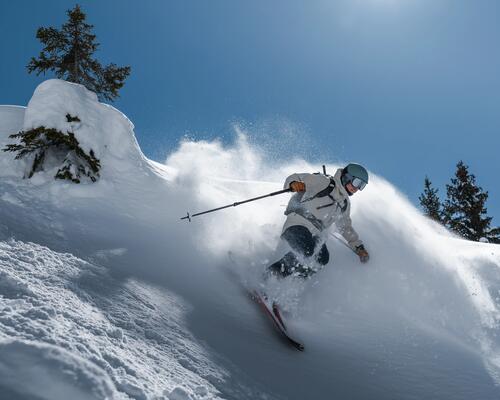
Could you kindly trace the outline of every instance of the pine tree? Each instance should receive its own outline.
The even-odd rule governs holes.
[[[459,235],[469,240],[478,241],[483,238],[487,239],[489,242],[500,243],[500,228],[490,228],[492,218],[487,216],[487,211],[485,204],[488,197],[488,192],[476,185],[475,176],[468,171],[468,166],[463,163],[463,161],[458,161],[455,177],[451,179],[451,184],[447,185],[447,198],[444,204],[443,211],[443,218],[446,226]]]
[[[433,188],[430,180],[426,175],[424,183],[424,192],[419,196],[419,200],[423,210],[426,215],[437,222],[442,223],[441,208],[441,204],[439,198],[437,194],[439,190]]]
[[[19,140],[21,143],[11,144],[7,144],[3,151],[17,153],[15,159],[19,159],[27,157],[32,157],[32,165],[27,177],[31,178],[35,173],[44,169],[44,162],[48,157],[57,160],[59,167],[54,176],[55,179],[69,180],[75,183],[79,183],[85,178],[95,183],[99,177],[100,162],[95,156],[93,149],[87,154],[80,146],[78,141],[75,136],[74,132],[68,131],[64,133],[53,128],[47,128],[42,126],[13,134],[8,137]],[[66,118],[69,123],[76,122],[81,122],[78,117],[67,114]]]
[[[86,24],[86,17],[78,4],[73,9],[66,12],[70,20],[62,25],[62,29],[58,30],[52,27],[46,28],[42,27],[38,29],[36,36],[45,46],[37,59],[33,57],[27,67],[29,73],[35,72],[39,75],[48,71],[53,71],[57,78],[81,84],[97,94],[101,99],[112,100],[118,97],[118,91],[123,85],[130,72],[130,66],[120,67],[112,63],[104,67],[92,56],[99,46],[95,41],[96,37],[92,32],[93,25]]]

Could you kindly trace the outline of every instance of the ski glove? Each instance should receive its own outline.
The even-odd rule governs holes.
[[[306,190],[305,185],[303,182],[298,181],[294,181],[290,183],[290,189],[294,192],[303,192]]]
[[[363,245],[360,245],[356,247],[355,252],[358,256],[359,257],[361,262],[364,263],[366,263],[369,259],[369,254],[366,250]]]

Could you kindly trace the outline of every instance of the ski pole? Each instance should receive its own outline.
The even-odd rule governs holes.
[[[285,189],[279,191],[273,192],[268,194],[253,198],[227,205],[209,210],[190,215],[188,211],[187,215],[184,217],[180,218],[181,220],[188,219],[191,223],[191,218],[201,215],[221,210],[227,208],[231,207],[235,207],[239,205],[264,198],[273,196],[293,191],[290,189]]]
[[[352,251],[353,251],[352,249],[343,238],[339,236],[335,233],[330,233],[330,235],[336,239],[341,243]]]

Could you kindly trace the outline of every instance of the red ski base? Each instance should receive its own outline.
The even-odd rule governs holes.
[[[257,291],[253,291],[251,294],[252,299],[259,305],[264,312],[273,322],[275,326],[281,334],[287,341],[290,344],[295,348],[300,351],[304,351],[304,345],[294,339],[289,335],[286,327],[280,313],[279,308],[274,302],[271,309],[265,300]]]

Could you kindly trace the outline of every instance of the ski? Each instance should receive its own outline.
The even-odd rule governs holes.
[[[295,348],[300,351],[304,351],[304,345],[293,338],[289,334],[280,312],[277,304],[273,303],[271,307],[267,303],[265,298],[258,292],[254,290],[251,294],[252,299],[261,307],[264,312],[273,322],[275,326],[285,339]]]

